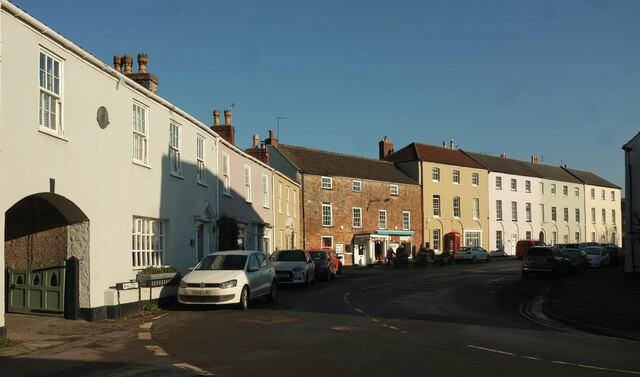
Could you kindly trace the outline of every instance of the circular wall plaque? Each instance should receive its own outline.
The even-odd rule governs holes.
[[[98,108],[97,113],[97,118],[96,118],[99,125],[102,129],[104,129],[108,126],[109,122],[108,112],[106,108],[102,106]]]

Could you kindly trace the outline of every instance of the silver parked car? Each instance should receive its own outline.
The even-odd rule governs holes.
[[[477,261],[482,260],[487,262],[491,262],[491,257],[490,253],[483,248],[479,246],[467,246],[461,247],[455,252],[455,262],[468,261],[472,263],[476,263]]]
[[[271,301],[276,300],[277,290],[277,281],[274,268],[265,254],[259,251],[239,250],[215,252],[206,256],[187,274],[181,280],[178,291],[178,300],[180,304],[189,305],[216,304],[237,304],[239,309],[246,310],[250,299],[264,296]]]
[[[277,278],[279,284],[291,284],[302,285],[306,287],[310,283],[315,284],[315,263],[307,251],[299,249],[291,250],[278,250],[271,254],[270,259],[275,269]]]

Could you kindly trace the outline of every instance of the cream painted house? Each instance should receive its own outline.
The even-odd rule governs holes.
[[[385,160],[394,162],[397,167],[422,185],[423,227],[423,235],[425,243],[438,252],[445,250],[445,239],[449,233],[459,233],[461,246],[477,245],[489,250],[489,220],[488,169],[459,150],[453,150],[453,141],[448,149],[446,144],[441,147],[416,143],[411,144],[391,154],[385,154]]]
[[[301,247],[301,231],[300,184],[291,179],[275,169],[273,179],[274,233],[274,250],[297,248]]]

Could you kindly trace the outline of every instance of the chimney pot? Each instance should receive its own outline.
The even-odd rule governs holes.
[[[132,69],[133,57],[130,55],[124,55],[124,74],[130,74],[132,73]]]
[[[231,114],[231,110],[224,110],[225,124],[226,125],[231,125],[231,120],[230,122]]]
[[[254,134],[253,137],[253,143],[252,148],[258,148],[259,140],[259,136],[258,134]]]
[[[214,121],[214,126],[218,126],[219,124],[220,112],[219,110],[215,110],[213,111]]]
[[[146,69],[147,61],[148,63],[148,58],[146,54],[138,54],[138,62],[139,68],[138,73],[147,73]]]
[[[452,140],[454,139],[450,140],[450,149],[453,150],[454,150],[454,140]]]
[[[447,148],[447,142],[445,141],[443,141],[443,148]]]
[[[119,56],[115,55],[113,59],[114,65],[115,70],[116,70],[121,73],[122,73],[122,56]]]

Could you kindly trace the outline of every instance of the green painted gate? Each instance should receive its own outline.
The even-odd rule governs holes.
[[[56,316],[64,316],[65,280],[65,264],[38,269],[19,269],[9,271],[8,311],[18,313],[34,314]]]

